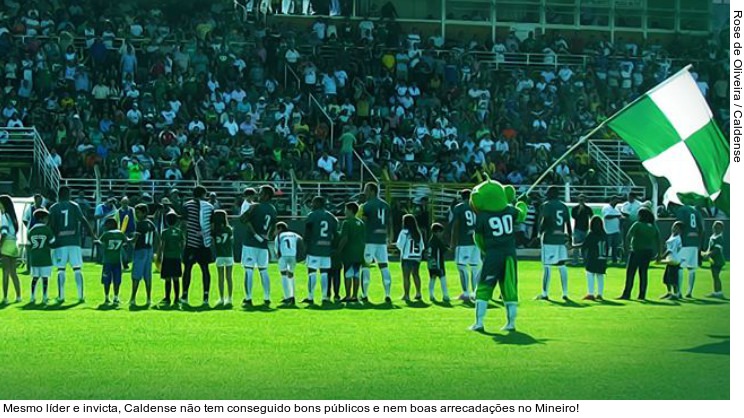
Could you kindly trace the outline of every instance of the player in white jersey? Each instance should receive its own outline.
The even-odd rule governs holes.
[[[287,224],[283,222],[279,222],[276,226],[277,234],[274,243],[274,248],[278,258],[278,264],[281,276],[284,297],[282,303],[290,305],[295,304],[295,288],[294,273],[298,258],[301,259],[304,251],[302,251],[303,245],[303,238],[298,234],[289,230]]]

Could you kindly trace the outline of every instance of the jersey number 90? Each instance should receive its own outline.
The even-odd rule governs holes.
[[[505,234],[513,234],[513,216],[509,214],[498,217],[493,217],[489,219],[489,226],[494,237],[499,237]]]

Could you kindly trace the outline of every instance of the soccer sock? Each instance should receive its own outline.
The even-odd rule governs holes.
[[[688,273],[688,291],[687,293],[691,295],[693,291],[695,283],[696,270],[689,270]]]
[[[383,267],[385,268],[381,268],[381,273],[386,297],[390,297],[391,287],[391,275],[390,271],[388,267]]]
[[[323,271],[322,270],[320,274],[321,280],[321,292],[322,300],[324,300],[328,299],[328,292],[329,282],[328,273]]]
[[[38,277],[34,277],[32,278],[31,291],[31,300],[35,300],[36,293],[36,289],[39,278]]]
[[[507,321],[506,328],[513,329],[515,328],[515,323],[517,315],[517,302],[505,302]]]
[[[283,292],[283,296],[285,300],[289,298],[289,284],[286,273],[285,272],[281,272],[281,280]]]
[[[442,276],[440,279],[441,283],[442,295],[444,299],[448,299],[450,298],[449,295],[445,276]]]
[[[65,298],[65,285],[66,279],[65,270],[59,270],[58,273],[58,283],[59,295],[59,299],[64,300]]]
[[[78,299],[82,300],[84,297],[84,284],[83,277],[82,273],[80,269],[74,269],[74,275],[77,287],[77,289]]]
[[[266,301],[270,300],[270,278],[267,269],[262,269],[261,271],[260,269],[260,274],[262,283],[264,296],[264,300]]]
[[[434,281],[437,280],[433,277],[431,277],[429,283],[429,291],[430,299],[434,299],[435,298],[434,291],[436,282]]]
[[[460,279],[461,286],[463,294],[467,296],[469,295],[468,286],[468,275],[467,266],[462,265],[458,265],[457,268]]]
[[[480,279],[481,269],[477,268],[477,266],[473,266],[472,268],[471,266],[471,284],[472,294],[475,295],[478,283]]]
[[[551,276],[551,270],[550,266],[545,266],[543,267],[544,271],[543,281],[542,288],[542,296],[547,298],[549,289]]]
[[[677,282],[678,280],[677,289],[677,297],[681,297],[683,289],[683,280],[684,276],[683,274],[683,270],[680,268],[678,271],[678,275]]]
[[[475,305],[476,320],[475,325],[477,327],[483,327],[483,323],[486,313],[487,313],[488,301],[482,300],[476,300]]]
[[[365,267],[366,268],[362,268],[361,274],[362,288],[362,297],[368,297],[368,291],[370,283],[370,269]]]
[[[560,275],[563,294],[563,296],[568,296],[568,270],[566,266],[565,265],[561,265],[560,267],[559,265],[559,271]]]
[[[245,293],[245,299],[248,300],[252,300],[253,275],[253,269],[252,267],[250,268],[246,268],[245,273],[244,281]]]
[[[597,274],[598,290],[597,296],[603,296],[604,288],[604,284],[605,274]]]
[[[179,294],[179,288],[180,286],[179,281],[176,277],[176,279],[172,281],[173,287],[173,299],[174,303],[176,302]],[[115,296],[118,297],[118,289],[115,288],[116,292]]]
[[[171,290],[172,288],[172,284],[170,279],[167,279],[165,282],[165,299],[169,301],[170,301]]]
[[[315,272],[311,272],[313,273],[309,273],[308,280],[308,297],[307,297],[310,301],[314,300],[314,293],[317,280],[317,273]]]
[[[290,298],[294,298],[295,296],[295,286],[294,273],[292,272],[290,273],[289,273],[287,277],[288,287],[288,297]]]
[[[594,295],[595,283],[595,274],[591,272],[586,272],[588,288],[588,295]]]

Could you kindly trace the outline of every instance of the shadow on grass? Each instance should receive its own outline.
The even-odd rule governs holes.
[[[273,308],[269,305],[265,304],[262,304],[258,305],[251,305],[243,306],[241,307],[241,311],[246,312],[255,312],[270,313],[275,312],[278,310],[275,308]]]
[[[730,336],[709,336],[715,338],[722,339],[722,341],[706,344],[701,345],[687,349],[680,350],[678,351],[700,354],[730,355]]]
[[[698,305],[722,305],[729,304],[729,299],[682,299],[680,302]]]
[[[341,310],[344,308],[342,304],[338,303],[325,302],[320,304],[310,304],[305,308],[311,310],[324,311],[334,311]]]
[[[47,306],[46,310],[51,311],[63,311],[71,309],[78,306],[82,305],[82,302],[75,302],[75,303],[67,305],[59,304],[51,304]]]
[[[298,310],[301,308],[295,304],[281,304],[277,306],[277,310]]]
[[[33,303],[27,303],[22,306],[21,307],[22,310],[27,311],[42,311],[47,310],[48,305]],[[0,310],[5,308],[5,306],[3,306]],[[8,306],[10,305],[5,305]]]
[[[212,306],[206,305],[199,305],[193,306],[189,304],[181,304],[180,309],[184,312],[205,312],[213,310]]]
[[[453,306],[450,301],[445,302],[445,301],[432,300],[431,303],[436,306],[446,308],[453,308]]]
[[[119,305],[102,303],[97,306],[94,310],[101,311],[110,311],[117,310],[119,309]],[[92,309],[94,308],[90,308],[88,309]]]
[[[134,304],[136,305],[129,305],[128,310],[131,312],[138,312],[150,310],[156,310],[154,304],[153,306],[143,305],[138,305]]]
[[[604,306],[625,306],[625,304],[619,302],[606,299],[604,299],[600,301],[595,302],[599,305]]]
[[[501,345],[517,345],[524,346],[541,344],[544,345],[549,339],[537,339],[528,334],[517,331],[511,331],[504,334],[492,333],[483,333],[493,337],[494,342]]]
[[[427,308],[431,306],[431,305],[426,303],[422,300],[408,300],[410,301],[405,301],[405,306],[409,308],[419,308],[417,309],[423,308]]]
[[[643,305],[654,306],[679,306],[680,302],[668,300],[670,301],[659,301],[648,299],[644,299],[646,300],[637,300],[637,302]]]
[[[558,300],[552,300],[552,299],[547,301],[548,303],[559,306],[563,307],[572,308],[586,308],[590,306],[591,305],[578,303],[577,302],[570,299],[566,300],[556,301]]]
[[[367,303],[362,303],[346,304],[346,309],[361,310],[392,310],[401,309],[401,307],[397,306],[392,303],[388,303],[384,302],[379,304],[369,303],[371,302],[365,302]]]

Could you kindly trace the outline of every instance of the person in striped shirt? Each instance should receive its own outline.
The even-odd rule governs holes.
[[[184,268],[182,282],[182,289],[181,304],[188,304],[188,292],[191,280],[191,272],[194,264],[198,264],[202,273],[203,291],[203,305],[208,305],[210,284],[211,279],[209,266],[213,261],[212,248],[212,219],[214,211],[213,206],[206,201],[208,191],[202,186],[195,186],[193,193],[193,199],[185,203],[183,207],[183,216],[186,233],[186,245],[184,251]]]

